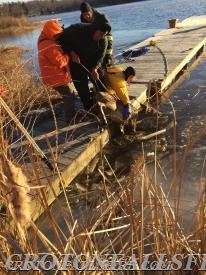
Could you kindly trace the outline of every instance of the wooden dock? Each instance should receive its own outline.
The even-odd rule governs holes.
[[[47,201],[48,207],[58,196],[73,180],[77,176],[81,173],[81,171],[87,167],[90,162],[103,148],[109,140],[108,131],[100,129],[96,121],[92,122],[82,122],[72,126],[68,126],[34,138],[39,147],[43,150],[47,158],[54,167],[54,171],[51,171],[48,167],[38,156],[29,145],[29,141],[25,141],[12,145],[11,149],[15,155],[23,155],[21,162],[23,171],[27,176],[29,180],[30,186],[43,186],[43,188],[32,190],[30,194],[31,198],[31,203],[32,217],[34,222],[45,210],[46,205],[43,205],[43,197],[45,196]]]
[[[173,84],[178,80],[178,78],[188,70],[190,66],[199,56],[203,54],[206,41],[206,16],[195,16],[187,19],[177,24],[176,28],[169,28],[160,32],[136,45],[128,49],[128,51],[134,51],[146,47],[148,51],[144,54],[137,57],[131,57],[127,59],[122,58],[121,64],[124,68],[128,66],[133,66],[136,70],[136,83],[129,86],[129,90],[130,96],[135,97],[137,109],[139,107],[139,103],[145,102],[148,98],[148,86],[151,81],[156,81],[159,93],[163,93]],[[151,46],[151,41],[156,46]]]
[[[48,207],[56,198],[90,162],[101,150],[109,140],[108,130],[100,131],[96,122],[84,122],[73,126],[60,129],[36,138],[38,145],[43,148],[49,143],[45,152],[49,159],[53,159],[57,168],[55,172],[51,172],[46,165],[39,160],[28,147],[27,142],[16,145],[12,150],[23,151],[27,148],[27,152],[31,156],[32,162],[28,162],[28,155],[23,159],[24,164],[23,167],[29,178],[31,185],[44,185],[45,187],[37,191],[32,191],[32,203],[31,208],[33,212],[32,216],[34,221],[41,215],[45,208],[42,204],[41,197],[46,196]],[[146,103],[148,96],[148,85],[152,80],[158,84],[158,92],[162,93],[167,90],[170,86],[176,82],[180,75],[187,71],[191,63],[197,59],[203,53],[206,42],[206,19],[201,17],[190,20],[189,19],[178,24],[176,28],[172,28],[164,30],[150,38],[128,49],[134,51],[143,47],[148,48],[146,53],[138,56],[120,60],[123,67],[134,66],[137,72],[135,82],[129,86],[129,90],[130,96],[135,97],[135,102],[137,109],[141,103]],[[40,197],[35,195],[35,192],[42,192]],[[152,39],[154,46],[150,45]]]

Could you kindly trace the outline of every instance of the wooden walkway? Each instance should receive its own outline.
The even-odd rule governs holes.
[[[138,108],[138,102],[146,101],[148,95],[147,92],[149,82],[153,80],[158,81],[157,85],[160,93],[164,92],[171,85],[177,80],[199,56],[203,53],[206,42],[206,16],[198,16],[189,18],[177,24],[177,28],[170,28],[162,31],[140,43],[128,49],[134,51],[146,47],[148,51],[144,54],[137,57],[132,57],[127,60],[123,59],[121,61],[122,67],[132,66],[137,70],[136,79],[137,83],[129,86],[129,90],[130,96],[136,97],[136,105]],[[150,41],[154,42],[157,46],[150,46]]]
[[[45,210],[45,206],[43,203],[45,197],[48,205],[50,205],[58,196],[72,181],[79,174],[102,149],[109,140],[108,131],[104,130],[100,132],[99,125],[95,122],[82,122],[75,125],[62,128],[34,138],[36,142],[43,151],[49,160],[53,165],[55,169],[52,172],[48,167],[29,146],[29,142],[25,141],[15,144],[11,147],[13,154],[17,156],[21,155],[22,157],[21,161],[23,170],[29,180],[30,186],[45,186],[40,189],[39,188],[35,189],[30,193],[31,199],[31,203],[32,217],[34,222]]]
[[[190,64],[195,60],[203,53],[206,40],[206,19],[201,17],[201,21],[193,18],[193,24],[189,19],[184,22],[178,24],[177,28],[164,30],[152,37],[128,49],[133,50],[143,47],[147,47],[148,51],[144,54],[121,61],[123,67],[131,66],[135,67],[137,72],[136,81],[129,86],[129,95],[135,97],[136,107],[140,102],[143,103],[147,100],[148,84],[152,80],[158,81],[159,92],[163,92],[169,87],[178,79],[179,75],[183,74]],[[104,130],[100,133],[97,123],[93,122],[84,122],[74,126],[66,127],[48,134],[46,140],[44,135],[36,138],[37,143],[43,148],[48,147],[45,151],[49,159],[53,158],[58,169],[53,173],[36,157],[32,157],[32,163],[28,161],[28,156],[24,157],[24,167],[32,185],[46,185],[40,190],[44,190],[40,197],[45,196],[49,206],[63,190],[63,186],[68,186],[72,181],[89,163],[102,149],[109,139],[108,131]],[[42,192],[40,191],[32,191],[32,203],[33,219],[34,221],[41,215],[44,210],[41,199],[37,199],[35,192]],[[13,150],[14,152],[25,151],[27,143],[21,143],[21,146],[17,145]],[[157,46],[150,46],[150,40],[155,42]],[[27,148],[27,152],[32,156],[32,150]],[[50,145],[47,147],[48,141]]]

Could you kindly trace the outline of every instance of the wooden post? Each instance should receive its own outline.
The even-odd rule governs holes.
[[[156,79],[158,80],[153,80],[149,86],[148,90],[147,91],[147,97],[149,102],[152,106],[157,107],[159,106],[161,102],[161,98],[162,86],[163,79]]]

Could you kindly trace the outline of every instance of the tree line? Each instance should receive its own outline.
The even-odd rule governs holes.
[[[79,9],[80,4],[85,0],[32,0],[34,1],[24,2],[12,2],[0,4],[0,15],[3,16],[12,16],[16,17],[27,16],[31,16],[44,15],[56,13],[66,12],[78,9]],[[97,7],[118,4],[132,2],[145,1],[143,0],[91,0],[89,1],[88,1],[92,6]]]

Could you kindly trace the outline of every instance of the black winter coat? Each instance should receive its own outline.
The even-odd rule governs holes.
[[[96,68],[100,66],[103,60],[103,58],[105,54],[107,46],[107,41],[105,38],[98,41],[94,41],[92,37],[94,32],[92,24],[88,23],[78,23],[65,28],[58,38],[57,41],[61,46],[64,52],[68,54],[72,51],[74,51],[79,55],[81,63],[87,67],[90,70],[95,67]]]
[[[113,45],[113,37],[111,32],[109,32],[106,37],[107,41],[107,49],[106,54],[112,55],[113,53],[113,49],[112,51]],[[100,13],[100,12],[93,8],[92,7],[93,16],[93,20],[94,20],[103,14]],[[82,23],[87,23],[85,19],[84,20],[83,16],[81,12],[80,19]]]

